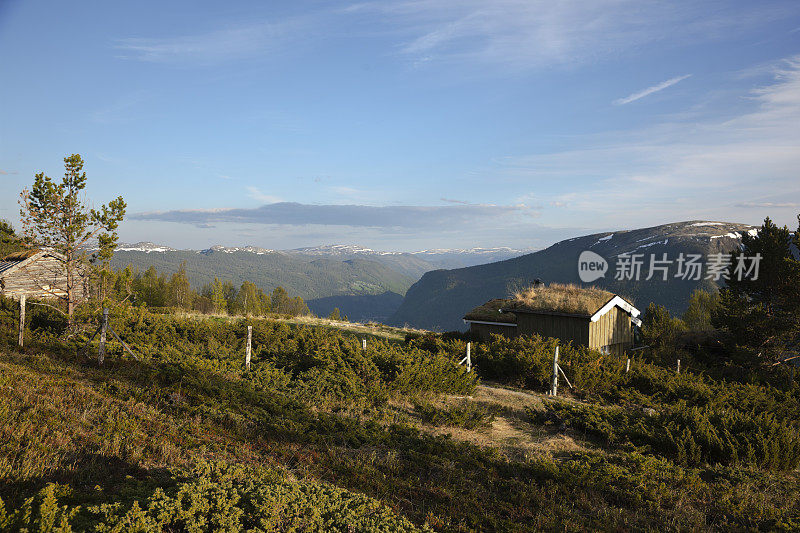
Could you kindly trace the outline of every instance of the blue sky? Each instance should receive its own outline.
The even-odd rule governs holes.
[[[177,247],[204,247],[215,243],[283,248],[353,242],[379,249],[490,246],[540,247],[579,234],[695,219],[757,223],[767,215],[794,228],[800,207],[800,3],[793,1],[738,2],[559,1],[388,0],[379,2],[51,2],[0,0],[0,217],[18,220],[17,196],[39,170],[60,177],[65,154],[80,153],[86,161],[90,199],[101,203],[123,194],[130,208],[120,233],[124,241],[149,240]]]

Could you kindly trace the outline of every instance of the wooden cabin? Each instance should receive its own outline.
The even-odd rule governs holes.
[[[464,316],[464,321],[469,324],[471,333],[485,341],[489,340],[492,334],[498,334],[508,337],[536,334],[545,337],[551,337],[577,345],[582,345],[605,353],[623,355],[634,343],[634,328],[642,323],[639,319],[640,312],[627,300],[615,294],[596,288],[583,288],[573,285],[552,284],[548,286],[533,287],[509,299],[495,299],[475,308]]]
[[[24,295],[28,298],[38,298],[43,299],[66,298],[66,272],[62,260],[57,252],[42,250],[28,250],[11,254],[0,259],[0,295],[16,299]],[[88,278],[79,274],[77,293],[78,299],[82,299],[88,296]]]

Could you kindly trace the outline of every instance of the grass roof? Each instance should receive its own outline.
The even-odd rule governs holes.
[[[502,307],[507,306],[508,300],[502,299],[493,299],[475,308],[465,315],[465,320],[470,320],[507,323],[516,323],[516,315],[509,312],[499,312]]]
[[[596,287],[582,287],[572,284],[564,284],[552,283],[546,286],[530,287],[514,294],[513,298],[506,300],[502,309],[510,311],[545,312],[584,315],[592,315],[611,299],[615,296],[613,293]]]
[[[40,251],[37,249],[30,249],[12,253],[7,255],[0,260],[5,262],[12,261],[21,261],[30,258]]]

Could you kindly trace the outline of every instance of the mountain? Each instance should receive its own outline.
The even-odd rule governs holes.
[[[651,253],[659,260],[666,253],[668,260],[676,261],[680,254],[702,254],[704,259],[709,254],[727,252],[740,245],[742,232],[755,231],[754,226],[724,222],[688,221],[635,230],[600,233],[561,241],[546,249],[503,261],[464,268],[428,272],[408,290],[402,303],[390,320],[389,324],[444,330],[463,330],[465,326],[461,318],[470,309],[493,298],[505,297],[516,290],[532,283],[537,278],[545,282],[581,283],[578,274],[578,259],[583,251],[592,251],[608,261],[608,272],[592,284],[633,299],[638,308],[644,310],[650,302],[660,303],[676,314],[684,310],[691,292],[696,289],[714,287],[714,282],[706,279],[696,280],[675,278],[677,263],[672,264],[667,281],[662,281],[659,274],[650,280],[646,280]],[[641,280],[617,280],[615,278],[618,255],[627,253],[644,254]]]
[[[414,258],[418,265],[424,266],[424,270],[420,274],[433,269],[450,268],[458,268],[499,261],[519,256],[532,250],[519,250],[506,247],[458,249],[433,249],[409,252],[378,251],[355,245],[328,245],[322,246],[296,249],[291,251],[299,253],[328,256],[366,256],[378,259],[382,262],[392,265],[409,261]]]
[[[412,254],[433,264],[438,268],[453,269],[500,261],[513,258],[533,251],[532,249],[520,250],[504,247],[489,248],[453,249],[435,249],[412,252]]]
[[[181,250],[155,251],[151,248],[123,246],[116,251],[111,262],[115,270],[130,265],[139,270],[143,270],[153,266],[161,273],[172,274],[185,261],[190,284],[196,288],[213,281],[214,277],[231,281],[237,286],[247,279],[265,290],[271,290],[280,284],[294,295],[309,299],[348,294],[379,295],[388,291],[402,295],[418,277],[405,274],[382,263],[359,257],[345,259],[265,250],[227,249],[216,247],[204,251]]]
[[[402,302],[404,296],[391,292],[386,292],[379,295],[339,295],[307,300],[307,304],[310,310],[319,317],[328,317],[335,307],[340,310],[340,315],[354,321],[364,322],[371,321],[386,323]]]
[[[133,244],[118,244],[111,265],[117,269],[130,265],[141,271],[153,266],[161,273],[172,274],[185,261],[190,282],[196,289],[218,277],[238,285],[247,279],[268,292],[280,284],[291,293],[302,296],[317,315],[325,316],[336,306],[352,320],[368,320],[385,321],[395,312],[408,288],[426,272],[437,269],[470,266],[515,256],[525,252],[508,248],[442,249],[413,252],[378,251],[355,245],[332,245],[286,250],[276,250],[251,246],[237,247],[214,246],[203,250],[180,250],[150,242],[141,242]]]

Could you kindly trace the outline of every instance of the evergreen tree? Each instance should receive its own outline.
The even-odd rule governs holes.
[[[168,296],[167,283],[164,277],[159,275],[154,266],[151,266],[142,274],[136,277],[133,282],[133,291],[136,296],[136,302],[145,304],[149,307],[163,307],[167,305]]]
[[[653,358],[658,362],[673,365],[679,336],[686,328],[684,324],[680,319],[671,317],[669,311],[663,306],[650,303],[642,319],[641,333],[644,344],[650,346]]]
[[[340,311],[338,307],[335,307],[329,315],[328,319],[339,321],[341,317]]]
[[[742,248],[733,254],[727,285],[721,290],[720,305],[713,317],[714,324],[728,332],[736,345],[749,349],[755,357],[769,360],[780,356],[786,348],[797,345],[800,331],[800,261],[794,256],[798,239],[797,233],[793,236],[787,227],[779,228],[767,217],[756,235],[744,234],[742,241]],[[735,270],[740,258],[752,258],[760,254],[760,260],[757,280],[751,276],[739,276]]]
[[[6,220],[0,218],[0,259],[9,254],[20,251],[25,249],[22,239],[16,234],[12,224]]]
[[[284,287],[278,286],[273,291],[271,295],[271,307],[273,312],[281,314],[291,314],[292,308],[292,301]]]
[[[86,186],[86,174],[83,170],[84,162],[77,153],[65,158],[65,175],[59,184],[43,173],[36,174],[33,186],[29,189],[24,189],[20,195],[20,213],[24,234],[29,241],[37,245],[51,248],[57,252],[66,278],[63,297],[58,293],[52,294],[66,303],[70,326],[76,303],[82,298],[83,275],[87,270],[88,256],[86,246],[96,241],[99,250],[94,256],[105,262],[112,256],[117,239],[116,231],[125,214],[126,204],[121,196],[96,210],[88,205],[81,195]]]

